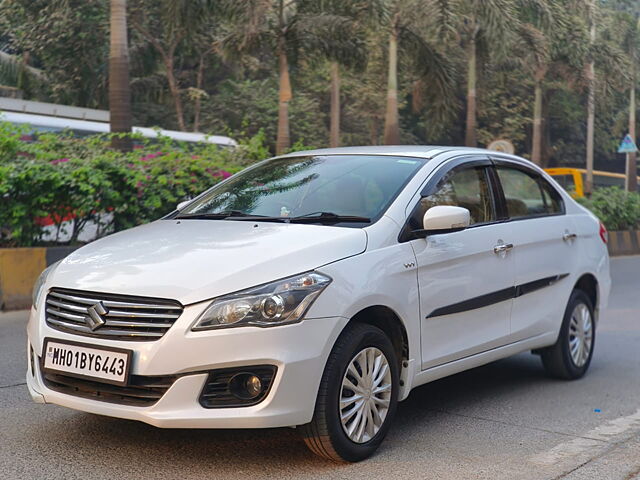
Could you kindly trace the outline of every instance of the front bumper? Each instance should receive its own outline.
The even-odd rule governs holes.
[[[42,378],[38,361],[34,364],[35,373],[29,363],[27,375],[27,385],[34,400],[39,403],[51,403],[91,413],[140,421],[162,428],[267,428],[307,424],[312,418],[317,392],[326,361],[336,339],[348,321],[340,317],[308,319],[296,324],[268,328],[244,327],[202,332],[191,332],[189,328],[206,304],[186,306],[182,315],[161,339],[149,342],[104,340],[64,333],[47,326],[40,312],[32,309],[27,329],[29,342],[36,356],[41,357],[44,338],[48,337],[133,350],[131,374],[148,376],[180,375],[158,402],[148,407],[132,406],[89,399],[61,393],[47,388]],[[203,409],[198,400],[209,371],[222,368],[252,365],[276,365],[277,373],[267,397],[256,406]]]

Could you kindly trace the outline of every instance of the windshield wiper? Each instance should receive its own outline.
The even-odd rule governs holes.
[[[347,215],[341,215],[331,212],[314,212],[307,214],[288,218],[289,222],[294,223],[339,223],[343,222],[348,223],[370,223],[371,219],[366,217]]]
[[[343,222],[348,223],[370,223],[371,219],[366,217],[345,215],[340,215],[330,212],[314,212],[303,215],[291,217],[272,217],[268,216],[251,214],[236,210],[225,211],[212,213],[188,213],[176,215],[175,219],[209,219],[244,220],[248,221],[252,220],[261,221],[289,223],[298,223],[302,224],[307,223],[339,223]]]
[[[174,219],[226,219],[232,217],[239,217],[246,218],[244,217],[259,218],[263,216],[250,214],[237,210],[229,210],[227,211],[218,212],[212,213],[199,212],[193,213],[186,213],[177,215]]]

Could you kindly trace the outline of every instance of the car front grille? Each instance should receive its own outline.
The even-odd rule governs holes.
[[[62,393],[79,397],[106,402],[134,406],[150,406],[156,403],[166,393],[177,377],[173,376],[146,376],[130,375],[128,386],[117,386],[90,380],[77,378],[62,374],[47,372],[43,372],[42,376],[44,383],[49,389]]]
[[[58,330],[70,333],[98,338],[143,341],[155,340],[163,336],[183,312],[183,308],[178,302],[170,300],[97,293],[62,289],[51,289],[46,300],[46,321],[49,326]],[[99,326],[91,318],[98,318]]]

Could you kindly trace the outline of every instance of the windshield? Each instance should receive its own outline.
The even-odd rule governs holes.
[[[367,155],[328,155],[324,156],[310,156],[273,159],[239,173],[212,189],[202,197],[182,210],[178,216],[203,216],[229,213],[234,219],[243,216],[260,216],[283,219],[307,216],[325,216],[330,215],[360,217],[371,222],[379,218],[404,186],[424,163],[424,159],[400,157]]]

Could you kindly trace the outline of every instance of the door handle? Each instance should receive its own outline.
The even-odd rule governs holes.
[[[577,238],[577,234],[573,233],[565,232],[562,237],[563,241],[567,242],[568,241],[573,240]]]
[[[499,254],[503,252],[506,252],[514,248],[514,245],[510,243],[508,244],[503,244],[505,243],[501,244],[495,245],[493,249],[494,253]]]

